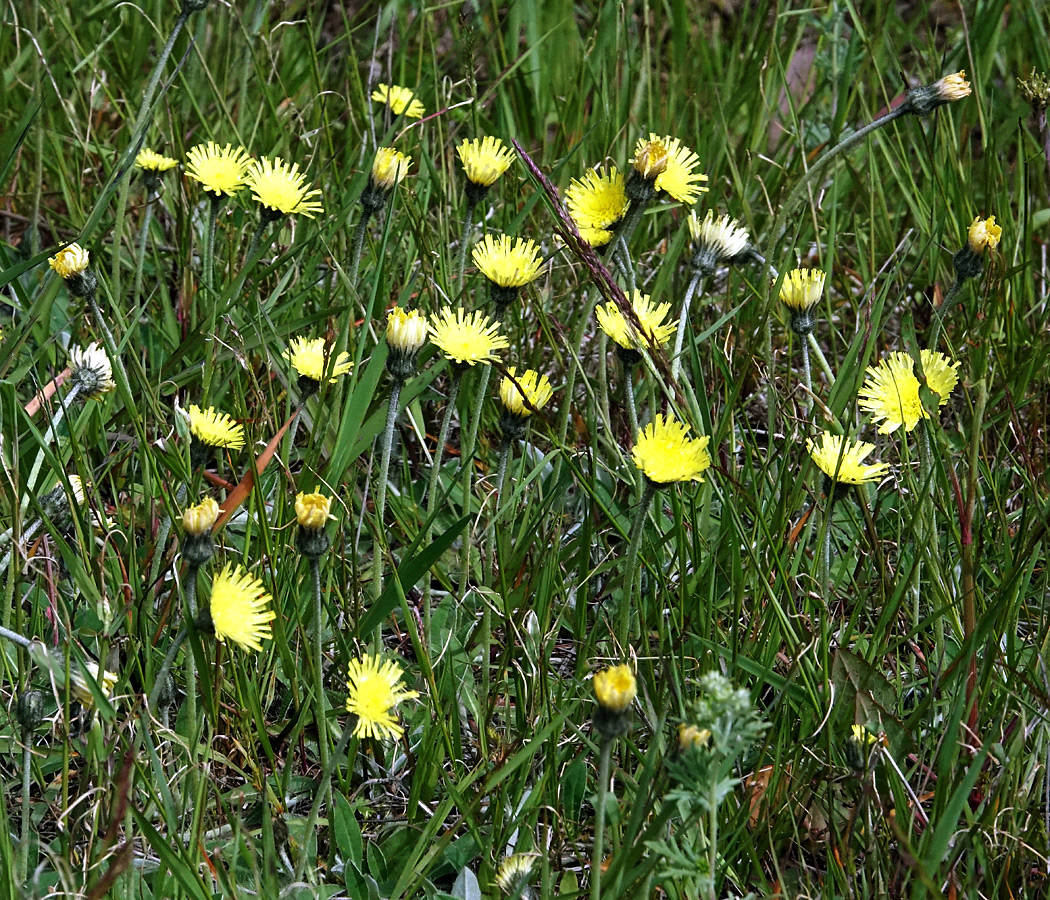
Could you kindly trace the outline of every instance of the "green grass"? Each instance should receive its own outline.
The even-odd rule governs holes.
[[[602,896],[910,896],[1043,896],[1046,870],[1047,531],[1046,158],[1016,78],[1050,70],[1049,16],[1039,3],[980,2],[937,22],[925,5],[835,3],[814,8],[766,2],[730,13],[675,0],[640,4],[546,2],[360,5],[216,3],[190,17],[165,66],[144,144],[178,159],[207,139],[296,162],[323,194],[324,214],[271,225],[258,263],[244,265],[260,211],[246,189],[221,208],[215,247],[216,290],[201,283],[207,200],[180,168],[164,175],[139,263],[146,194],[139,171],[121,172],[150,72],[179,12],[173,3],[135,4],[31,4],[0,19],[0,326],[0,529],[11,529],[0,550],[0,624],[52,647],[53,671],[15,642],[0,641],[0,885],[11,898],[67,891],[94,897],[445,897],[498,896],[494,874],[508,853],[534,853],[533,896],[588,896],[600,749],[590,675],[628,659],[640,681],[632,731],[613,745]],[[777,271],[813,265],[829,273],[815,333],[835,379],[815,368],[813,412],[803,389],[799,343],[759,264],[724,266],[694,300],[680,383],[659,360],[635,382],[640,420],[671,410],[711,441],[706,480],[658,491],[642,530],[639,572],[625,570],[639,496],[620,365],[583,318],[599,294],[587,267],[558,243],[552,209],[520,161],[488,192],[473,229],[535,238],[551,261],[502,323],[511,344],[500,365],[547,372],[556,392],[513,453],[498,506],[498,372],[479,396],[480,367],[465,374],[431,522],[424,493],[453,371],[431,344],[403,389],[383,523],[373,507],[387,399],[385,312],[390,307],[485,306],[488,286],[470,264],[461,283],[454,272],[465,204],[455,144],[485,134],[517,140],[559,189],[600,161],[626,168],[638,136],[671,133],[697,152],[711,182],[695,209],[736,216]],[[918,355],[972,218],[995,214],[1004,238],[946,321],[941,347],[961,361],[959,386],[931,422],[931,477],[925,484],[917,433],[879,436],[856,405],[866,368],[892,349]],[[183,620],[186,578],[180,511],[206,494],[222,501],[241,482],[246,490],[198,581],[202,599],[222,564],[239,561],[262,579],[278,617],[261,653],[193,633],[174,663],[175,703],[148,711],[144,705]],[[74,239],[90,251],[102,311],[128,379],[100,400],[70,405],[51,440],[48,426],[68,381],[37,411],[34,399],[67,365],[67,346],[103,340],[95,317],[48,268],[46,259]],[[399,707],[404,737],[340,747],[349,661],[379,647],[421,697]],[[925,118],[901,117],[831,164],[774,245],[777,209],[821,152],[897,103],[904,89],[965,68],[974,94]],[[639,287],[677,313],[691,275],[685,207],[656,204],[630,243]],[[891,477],[828,508],[805,440],[827,427],[873,442]],[[321,560],[324,729],[318,729],[312,574],[296,548],[294,494],[319,486],[332,498],[331,549]],[[676,754],[678,722],[697,722],[701,677],[716,670],[747,691],[756,720],[722,719],[696,770]],[[354,373],[304,402],[296,426],[275,440],[302,398],[282,352],[294,336],[327,337],[355,359]],[[376,141],[412,155],[412,173],[368,231],[358,284],[351,284],[352,239]],[[196,467],[177,406],[216,405],[244,425],[250,446]],[[422,123],[394,122],[368,97],[378,81],[413,87],[429,114]],[[87,712],[66,687],[86,658],[118,674],[114,691]],[[45,497],[76,474],[90,487],[66,521]],[[39,690],[47,721],[26,736],[15,713],[19,696]],[[852,724],[884,736],[859,772],[849,765]],[[482,418],[468,496],[459,448],[478,405]],[[636,620],[629,647],[616,640],[617,614],[628,601]],[[726,793],[713,815],[703,805],[718,771]],[[717,821],[715,883],[701,866]],[[832,545],[828,584],[820,576],[824,530]],[[370,583],[374,553],[382,553],[383,592]],[[249,483],[252,463],[272,441],[273,455]],[[22,799],[25,744],[31,747],[27,806]],[[493,534],[496,566],[480,552]],[[566,440],[557,424],[571,402]]]

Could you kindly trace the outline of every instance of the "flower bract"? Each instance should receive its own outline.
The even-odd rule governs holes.
[[[135,165],[147,172],[155,173],[159,173],[167,171],[177,166],[178,162],[174,159],[155,152],[148,148],[144,148],[136,155]]]
[[[298,214],[311,218],[324,210],[322,204],[313,198],[321,196],[321,190],[309,188],[305,175],[300,172],[297,163],[290,166],[279,157],[272,159],[264,158],[252,162],[247,171],[246,180],[256,200],[272,214]]]
[[[241,147],[234,148],[229,142],[224,148],[210,141],[205,144],[199,144],[190,149],[187,154],[186,176],[199,182],[204,190],[217,196],[226,195],[231,196],[245,184],[246,174],[252,161],[246,150]]]
[[[593,680],[593,688],[597,702],[605,710],[611,712],[624,712],[633,702],[637,693],[637,685],[636,678],[630,667],[626,663],[604,669],[597,673]]]
[[[647,349],[651,343],[660,346],[664,345],[675,331],[677,322],[664,324],[663,320],[670,310],[670,303],[652,304],[649,297],[636,290],[632,302],[632,308],[640,326],[640,330],[633,322],[629,322],[615,303],[611,301],[597,308],[596,313],[598,324],[607,335],[622,348],[629,350],[638,350]]]
[[[390,147],[381,147],[377,149],[371,172],[372,182],[382,190],[390,191],[406,177],[411,161],[411,157]]]
[[[648,138],[639,139],[632,163],[636,170],[646,175],[638,165],[642,165],[649,172],[658,170],[661,163],[663,167],[655,180],[655,188],[676,200],[690,205],[696,201],[700,194],[708,190],[705,184],[709,177],[698,170],[700,160],[693,151],[681,144],[678,138],[667,136],[661,138],[651,133]]]
[[[244,446],[245,442],[243,426],[234,422],[231,417],[210,407],[202,408],[194,404],[187,409],[191,432],[194,438],[210,446],[238,449]]]
[[[703,481],[703,472],[710,467],[711,461],[707,448],[709,441],[709,436],[689,437],[689,427],[673,418],[657,414],[649,424],[641,429],[632,452],[632,457],[636,465],[648,479],[658,484],[665,484],[688,481]]]
[[[626,193],[624,176],[614,166],[607,170],[588,170],[579,180],[573,179],[565,193],[565,199],[568,210],[582,237],[594,247],[605,246],[614,236],[614,228],[625,215],[630,203]]]
[[[67,280],[74,276],[82,274],[87,268],[89,264],[89,253],[77,243],[72,243],[49,259],[49,265],[62,279]]]
[[[406,118],[420,119],[425,111],[422,103],[415,96],[415,92],[402,86],[379,83],[371,96],[373,100],[385,103],[392,111],[396,115],[404,114]]]
[[[241,567],[228,564],[214,579],[210,603],[210,616],[216,639],[223,643],[228,638],[245,649],[262,650],[261,639],[269,639],[272,634],[270,622],[277,616],[271,608],[271,599],[260,580]]]
[[[335,383],[338,377],[350,371],[353,364],[346,352],[340,353],[333,363],[329,364],[330,355],[326,351],[326,344],[323,338],[312,339],[303,337],[296,337],[291,340],[288,348],[284,352],[284,357],[290,361],[293,367],[300,376],[319,382],[324,379],[327,368],[330,383]]]
[[[515,367],[508,367],[506,376],[501,380],[499,395],[507,411],[519,417],[527,417],[535,410],[541,409],[550,399],[553,394],[553,388],[547,376],[530,369],[517,376]]]
[[[506,235],[500,235],[494,238],[490,233],[472,249],[472,258],[476,266],[489,281],[501,287],[516,288],[529,284],[538,277],[542,268],[542,262],[537,244],[531,239],[512,238]]]
[[[509,341],[500,332],[499,323],[490,321],[480,310],[469,314],[462,309],[454,310],[446,306],[429,325],[431,339],[438,346],[448,359],[458,363],[473,365],[477,363],[495,361],[498,357],[495,351],[509,347]]]
[[[346,704],[347,711],[358,716],[354,734],[360,738],[398,738],[404,731],[395,717],[396,706],[401,702],[419,697],[417,692],[404,689],[401,685],[402,671],[396,663],[389,660],[382,662],[378,656],[368,655],[350,662],[347,677],[348,694]]]
[[[508,170],[514,159],[513,154],[498,137],[486,136],[481,139],[465,140],[457,146],[456,151],[462,163],[466,177],[471,183],[483,187],[489,187]]]
[[[888,464],[872,464],[866,465],[862,462],[874,449],[874,445],[860,441],[854,442],[847,437],[835,435],[828,431],[824,431],[818,444],[811,439],[807,443],[811,457],[824,474],[834,481],[845,484],[859,484],[881,480],[889,470]]]

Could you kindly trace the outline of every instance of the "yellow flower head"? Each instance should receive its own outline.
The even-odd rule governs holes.
[[[211,624],[217,641],[224,642],[228,638],[245,649],[262,650],[261,640],[270,638],[272,634],[270,623],[277,615],[270,607],[271,599],[260,580],[240,567],[228,564],[213,581],[210,605]]]
[[[330,355],[326,351],[324,338],[309,339],[304,337],[296,337],[291,340],[289,348],[284,351],[283,356],[290,361],[293,367],[300,376],[319,382],[324,378]],[[341,352],[331,366],[329,374],[329,383],[335,383],[338,377],[350,371],[353,364],[346,352]]]
[[[72,243],[49,259],[49,266],[64,280],[83,274],[89,265],[89,253],[77,243]]]
[[[553,389],[548,377],[530,369],[517,376],[515,367],[508,367],[506,376],[501,380],[499,395],[507,411],[518,417],[529,417],[534,410],[539,410],[548,402],[553,394]]]
[[[417,698],[419,693],[401,688],[402,670],[392,661],[381,662],[378,656],[365,656],[350,662],[347,677],[348,695],[346,703],[346,710],[358,717],[354,733],[358,738],[399,738],[403,731],[394,714],[395,708],[401,701]]]
[[[996,249],[1000,241],[1002,231],[1001,227],[995,224],[995,216],[990,216],[986,220],[976,216],[968,231],[967,242],[972,251],[979,255],[983,254],[986,247],[992,250]]]
[[[597,308],[596,314],[599,326],[613,341],[626,350],[640,350],[648,348],[651,343],[657,346],[665,345],[675,331],[677,322],[662,324],[670,309],[670,303],[652,304],[649,297],[636,290],[632,302],[632,307],[641,327],[640,331],[633,323],[627,321],[617,305],[611,301]]]
[[[632,450],[632,457],[636,465],[650,481],[660,484],[688,481],[703,481],[702,473],[710,467],[711,461],[707,448],[709,441],[708,435],[690,439],[688,426],[672,418],[657,414],[652,421],[642,429]]]
[[[79,506],[83,505],[86,499],[85,486],[82,478],[78,475],[68,475],[68,478],[73,497],[73,501]]]
[[[468,313],[461,309],[454,310],[446,306],[428,327],[431,339],[441,350],[448,359],[461,364],[465,363],[470,365],[498,360],[496,350],[509,347],[509,341],[501,334],[499,322],[492,322],[480,311]]]
[[[811,439],[806,441],[811,457],[825,475],[838,483],[859,485],[868,482],[881,480],[889,470],[888,464],[864,465],[863,461],[874,449],[874,445],[860,441],[854,442],[847,437],[835,435],[825,430],[818,445]]]
[[[624,176],[614,166],[607,170],[588,170],[580,180],[573,179],[565,193],[567,208],[582,237],[593,246],[603,246],[612,240],[614,227],[626,214],[630,202],[626,193]]]
[[[851,726],[851,739],[858,743],[869,746],[876,743],[877,739],[876,735],[870,732],[864,725],[855,724]]]
[[[621,664],[601,670],[593,677],[593,688],[597,702],[603,709],[609,712],[619,713],[625,711],[633,702],[637,694],[637,684],[635,676],[629,666],[625,664]]]
[[[504,235],[494,238],[490,233],[472,249],[472,258],[476,266],[489,281],[503,288],[517,288],[528,284],[537,278],[541,271],[542,262],[538,247],[533,240],[514,238]]]
[[[653,172],[658,170],[661,158],[664,166],[655,177],[655,190],[664,192],[677,201],[692,205],[701,194],[709,189],[703,184],[709,179],[706,174],[698,171],[699,159],[693,151],[682,145],[678,139],[668,136],[661,138],[651,133],[648,139],[639,139],[631,165],[645,177],[650,177],[643,169]]]
[[[913,361],[907,353],[898,351],[890,354],[876,366],[867,367],[867,376],[859,394],[858,404],[863,411],[870,412],[876,422],[883,420],[878,430],[882,434],[889,434],[903,425],[906,432],[912,431],[920,419],[927,418],[928,414],[922,406],[919,391],[920,384],[914,373]]]
[[[514,159],[513,154],[498,137],[486,136],[482,139],[465,140],[457,146],[456,151],[463,165],[465,174],[469,182],[482,187],[489,187],[508,170]]]
[[[245,184],[246,174],[252,161],[246,150],[241,147],[233,148],[231,144],[221,147],[210,140],[205,144],[199,144],[189,150],[187,156],[186,175],[200,183],[205,191],[218,195],[227,195],[231,196]]]
[[[105,351],[101,349],[97,342],[93,342],[85,348],[71,347],[69,351],[72,384],[77,385],[84,399],[96,399],[115,388],[110,361]]]
[[[419,119],[423,116],[425,111],[423,105],[415,96],[415,92],[402,86],[380,83],[372,95],[373,100],[385,103],[392,111],[396,115],[404,114],[407,118]]]
[[[693,749],[700,749],[708,746],[711,738],[711,733],[709,729],[700,729],[696,725],[681,723],[678,729],[678,748],[679,752],[683,753]]]
[[[211,531],[220,514],[220,505],[213,499],[207,496],[197,505],[188,507],[183,513],[182,518],[183,528],[188,535],[198,537]]]
[[[135,165],[147,172],[152,173],[161,173],[169,170],[178,165],[177,160],[159,154],[148,148],[144,148],[136,155]]]
[[[515,853],[504,858],[498,868],[496,876],[496,884],[504,894],[517,897],[528,896],[525,891],[532,874],[537,856],[535,853]]]
[[[381,147],[377,149],[371,172],[372,181],[378,187],[386,191],[390,191],[406,177],[411,163],[411,157],[392,148],[386,147]]]
[[[395,305],[388,314],[387,321],[386,336],[388,344],[391,348],[405,353],[417,353],[427,339],[428,326],[426,317],[420,310],[412,310],[406,311]]]
[[[725,215],[715,220],[713,210],[708,210],[703,220],[699,219],[694,209],[687,222],[693,245],[694,260],[693,266],[707,270],[713,270],[718,264],[731,261],[742,254],[748,247],[750,238],[746,229],[742,227],[738,221]]]
[[[313,493],[299,492],[295,500],[295,506],[297,521],[300,527],[310,530],[323,529],[328,519],[335,518],[330,513],[332,499],[320,493],[318,486]]]
[[[297,163],[290,166],[279,157],[272,160],[265,158],[251,163],[246,174],[246,181],[257,201],[272,214],[300,214],[310,218],[324,210],[322,204],[311,198],[318,197],[322,192],[318,189],[309,189],[305,175],[300,173]]]
[[[936,82],[932,86],[936,91],[939,99],[943,102],[950,102],[965,98],[971,94],[971,87],[965,76],[966,72],[962,70],[956,73],[943,77]]]
[[[187,408],[191,432],[194,438],[209,446],[238,449],[244,446],[245,442],[243,426],[235,423],[231,417],[210,407],[203,409],[195,404]]]
[[[951,362],[950,358],[939,352],[923,348],[920,352],[920,360],[927,385],[939,398],[939,406],[946,404],[958,381],[957,369],[961,366],[959,361]]]
[[[102,695],[108,699],[112,699],[112,693],[117,680],[117,674],[106,670],[100,671],[99,664],[89,660],[82,663],[86,672],[79,671],[75,665],[71,667],[70,676],[70,690],[74,697],[85,707],[93,707],[95,703],[93,695],[89,689],[87,679],[90,678],[96,685]]]
[[[782,283],[780,293],[780,298],[792,311],[806,312],[819,302],[825,284],[826,276],[823,271],[812,269],[794,269],[786,275]]]

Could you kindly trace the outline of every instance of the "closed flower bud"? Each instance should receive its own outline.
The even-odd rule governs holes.
[[[965,76],[965,70],[944,77],[930,84],[910,89],[901,108],[905,112],[925,117],[939,106],[965,98],[971,94],[971,87]]]
[[[630,722],[630,708],[637,694],[637,681],[629,666],[622,664],[604,670],[596,674],[593,680],[593,687],[598,706],[594,721],[596,729],[604,736],[609,738],[622,736],[627,732]]]
[[[319,488],[312,493],[301,492],[296,496],[295,507],[299,530],[297,534],[297,547],[302,554],[311,559],[317,559],[329,549],[330,540],[324,529],[327,520],[334,517],[330,515],[331,499],[319,493]]]
[[[202,500],[199,504],[187,508],[182,515],[182,525],[188,535],[199,536],[210,533],[220,514],[219,504],[213,499],[209,497]]]
[[[995,216],[989,216],[986,220],[976,216],[968,230],[967,243],[975,253],[982,254],[986,247],[993,250],[997,248],[1002,232],[1002,228],[995,224]]]
[[[42,692],[34,690],[30,690],[19,693],[15,713],[17,721],[25,734],[33,733],[44,721],[44,696]]]

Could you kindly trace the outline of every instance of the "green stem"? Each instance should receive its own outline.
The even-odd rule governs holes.
[[[189,727],[189,746],[194,756],[197,738],[197,684],[195,656],[191,648],[190,652],[186,654],[186,693],[187,715]],[[185,603],[187,622],[196,622],[196,585],[199,566],[190,563],[187,567],[185,594]],[[193,771],[192,766],[187,773]]]
[[[363,207],[361,216],[355,228],[351,246],[351,266],[349,276],[349,283],[351,287],[356,288],[358,280],[367,228],[373,212],[368,207]],[[340,349],[345,350],[345,346]]]
[[[699,271],[695,271],[689,283],[683,302],[676,338],[671,367],[672,377],[677,380],[681,370],[681,356],[684,343],[684,337],[689,319],[690,306],[702,280],[703,274]]]
[[[835,380],[835,376],[814,334],[806,335],[806,342],[816,357],[819,366],[827,378],[830,384],[834,384]]]
[[[824,518],[821,533],[821,548],[819,570],[819,579],[822,597],[826,605],[831,605],[831,578],[830,574],[831,558],[831,535],[833,510],[837,485],[832,484],[827,495]]]
[[[17,864],[16,869],[16,884],[21,885],[25,884],[28,872],[29,844],[31,831],[30,824],[31,813],[30,796],[31,763],[32,759],[30,743],[32,739],[32,731],[23,730],[23,758],[21,796],[22,814],[21,831]]]
[[[639,423],[634,392],[634,386],[633,382],[635,366],[629,365],[624,365],[624,382],[623,387],[625,402],[628,412],[631,431],[631,439],[632,443],[637,441],[639,433]]]
[[[926,348],[936,351],[944,320],[954,307],[958,300],[964,281],[957,276],[940,306],[935,312],[931,326],[931,334]]]
[[[804,401],[804,408],[807,419],[812,409],[813,403],[813,398],[812,377],[808,341],[804,338],[801,342],[801,346],[806,394]]]
[[[0,637],[5,638],[13,642],[26,649],[30,648],[32,642],[24,636],[5,627],[0,626]]]
[[[609,787],[613,739],[603,736],[600,743],[594,837],[590,873],[590,900],[600,900],[601,892],[601,871],[604,849],[604,834],[606,810]]]
[[[472,229],[472,223],[476,205],[476,201],[471,200],[468,195],[465,211],[464,220],[457,257],[456,279],[457,283],[462,281],[465,270],[466,261]]]
[[[150,569],[150,574],[148,583],[151,587],[156,584],[164,556],[164,551],[172,526],[172,518],[170,514],[165,514],[158,529],[157,539],[154,544],[154,554]],[[187,485],[183,482],[176,490],[176,506],[182,506],[185,502],[187,494]]]
[[[629,545],[626,562],[626,581],[618,613],[616,636],[623,650],[629,645],[630,633],[631,610],[635,600],[635,584],[640,582],[637,571],[640,547],[644,524],[649,508],[658,488],[657,483],[641,476],[644,480],[644,488],[629,538]]]
[[[155,195],[147,192],[146,202],[136,255],[135,276],[135,284],[133,297],[136,307],[140,301],[142,286],[144,264],[149,231],[153,212],[153,204],[159,195]]]
[[[154,680],[153,688],[148,696],[147,705],[151,711],[155,711],[160,695],[163,690],[176,656],[189,634],[189,624],[183,624],[171,645]]]
[[[461,446],[461,465],[463,469],[463,515],[470,515],[474,472],[473,459],[482,411],[484,406],[492,370],[490,365],[485,365],[480,376],[480,382],[469,427]],[[463,539],[461,546],[461,587],[465,588],[469,581],[471,547],[471,540]]]
[[[91,310],[103,339],[103,343],[107,352],[113,374],[123,399],[132,418],[137,418],[138,414],[137,407],[126,371],[119,354],[117,345],[113,335],[105,322],[102,312],[98,305],[95,294],[91,294],[87,299]]]
[[[708,873],[706,881],[707,891],[707,900],[717,900],[716,887],[717,883],[718,841],[718,824],[719,782],[717,778],[710,778],[708,801]]]
[[[495,584],[496,570],[495,521],[500,516],[502,496],[509,461],[512,442],[505,437],[501,441],[496,481],[493,513],[489,519],[486,539],[487,553],[487,561],[483,566],[483,571],[491,574],[493,584]]]
[[[328,765],[328,733],[326,717],[326,696],[324,688],[323,669],[324,656],[323,601],[321,580],[320,557],[312,556],[309,561],[313,591],[314,662],[314,673],[315,711],[321,769],[326,769]],[[325,784],[324,791],[329,787]]]
[[[382,550],[383,538],[386,533],[384,524],[388,480],[393,440],[399,407],[399,399],[403,384],[400,379],[395,379],[391,387],[386,422],[381,444],[381,460],[376,491],[375,509],[376,513],[376,536],[373,553],[372,568],[372,592],[374,599],[378,600],[383,589],[382,569],[383,555]]]
[[[214,250],[218,215],[223,199],[223,194],[211,193],[206,228],[203,258],[203,265],[204,283],[208,289],[214,291]],[[214,298],[208,298],[214,303]]]

